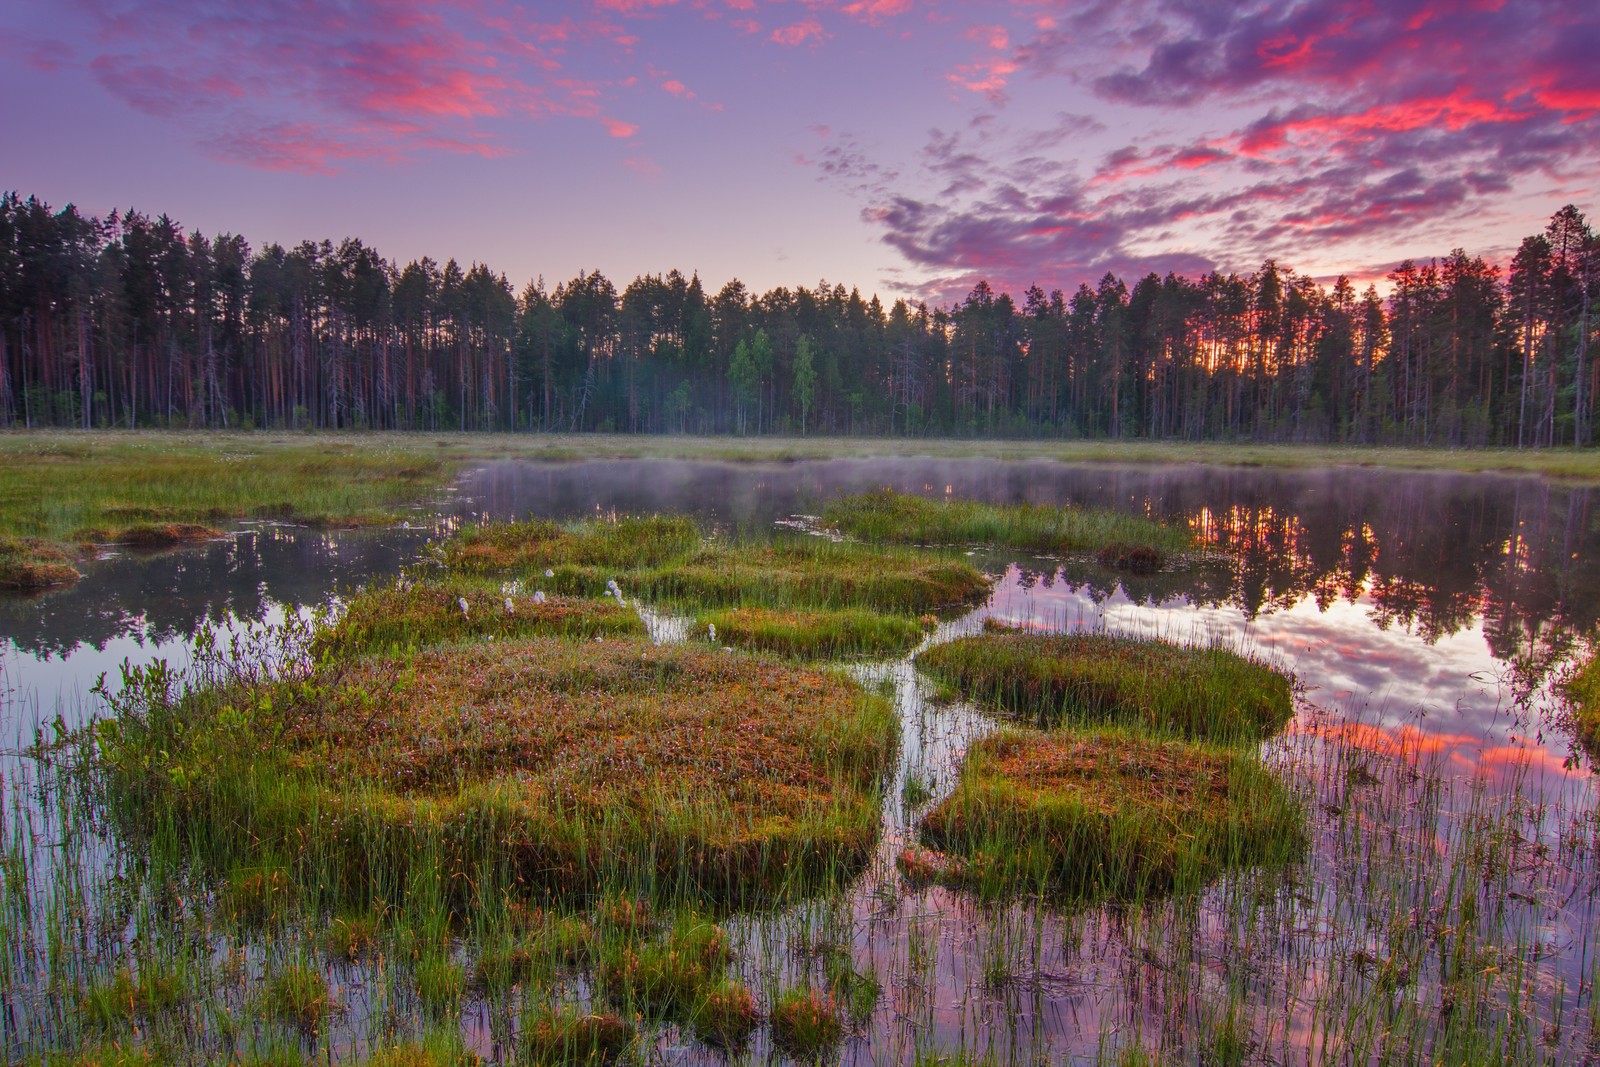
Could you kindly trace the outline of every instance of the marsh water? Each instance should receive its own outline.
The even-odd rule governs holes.
[[[1134,1045],[1201,1060],[1226,1036],[1249,1062],[1380,1062],[1398,1009],[1426,1048],[1453,1026],[1446,975],[1413,974],[1385,985],[1382,974],[1429,923],[1448,923],[1463,857],[1481,852],[1480,825],[1499,827],[1505,892],[1483,935],[1516,981],[1486,989],[1485,1026],[1527,1015],[1517,1048],[1555,1063],[1589,1057],[1596,1040],[1594,985],[1595,793],[1588,756],[1576,742],[1557,682],[1594,633],[1600,609],[1600,513],[1592,489],[1529,478],[1348,468],[1319,471],[866,458],[762,464],[641,460],[494,464],[469,473],[443,503],[419,509],[403,528],[337,532],[245,523],[220,542],[158,555],[107,552],[75,587],[32,598],[0,598],[0,746],[17,749],[58,716],[69,726],[96,712],[95,679],[125,661],[178,660],[199,628],[281,617],[414,562],[432,539],[483,519],[686,512],[738,535],[814,513],[828,496],[885,487],[930,496],[1116,508],[1193,528],[1205,550],[1148,576],[1121,575],[1084,558],[1038,558],[962,548],[998,579],[988,604],[941,627],[934,640],[976,629],[987,616],[1038,630],[1098,629],[1236,646],[1293,672],[1299,688],[1295,722],[1263,755],[1308,801],[1311,847],[1302,875],[1259,883],[1249,872],[1225,878],[1196,900],[1064,915],[1039,902],[984,903],[948,889],[905,885],[892,861],[930,801],[902,803],[902,786],[913,776],[938,798],[951,786],[967,741],[993,725],[979,709],[934,701],[908,661],[859,665],[861,676],[893,686],[902,709],[903,743],[878,858],[847,896],[734,923],[752,989],[816,967],[803,931],[820,930],[848,945],[856,968],[878,974],[884,995],[839,1052],[851,1063],[910,1062],[928,1050],[963,1049],[1004,1062],[1093,1061]],[[12,960],[6,1031],[12,1056],[27,1043],[28,961]],[[360,1047],[369,994],[347,977],[347,1013],[328,1048],[337,1057]],[[485,1006],[467,1004],[461,1025],[491,1059],[505,1036]],[[668,1032],[648,1054],[669,1063],[717,1056]]]

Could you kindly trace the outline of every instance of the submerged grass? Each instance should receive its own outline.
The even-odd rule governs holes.
[[[939,877],[995,894],[1037,889],[1074,899],[1139,899],[1164,892],[1194,890],[1228,867],[1286,862],[1299,854],[1305,843],[1298,803],[1252,755],[1214,746],[1178,741],[1156,741],[1129,731],[1107,729],[1092,731],[1002,731],[973,745],[954,793],[930,812],[921,829],[924,839],[957,861],[937,872]]]
[[[338,897],[355,902],[403,891],[410,871],[442,871],[453,898],[481,899],[492,890],[569,896],[621,884],[677,899],[766,901],[846,874],[865,860],[877,835],[879,781],[895,744],[896,720],[887,702],[839,676],[738,655],[613,639],[583,642],[536,637],[326,665],[296,679],[173,696],[167,683],[132,680],[118,720],[103,723],[98,737],[115,807],[136,823],[168,822],[223,864],[263,853],[285,855]]]
[[[1001,632],[956,640],[933,647],[917,657],[918,666],[939,681],[1042,728],[1105,722],[1138,727],[1158,734],[1236,744],[1253,743],[1278,732],[1293,714],[1290,679],[1261,663],[1217,647],[1187,647],[1167,642],[1096,634],[1041,635]]]
[[[903,653],[917,646],[936,621],[931,615],[918,618],[861,610],[806,611],[753,608],[738,608],[701,614],[694,622],[698,632],[720,643],[790,656],[881,655]]]
[[[589,523],[569,529],[541,521],[490,525],[464,533],[442,545],[438,556],[449,573],[542,583],[554,591],[573,596],[599,596],[615,581],[621,594],[685,608],[735,605],[811,609],[861,608],[917,615],[971,604],[989,593],[990,580],[965,562],[913,551],[875,549],[802,536],[774,542],[732,543],[703,537],[691,519],[656,517]]]
[[[1111,510],[1027,504],[1000,505],[960,499],[932,499],[886,490],[836,498],[824,504],[822,522],[862,541],[923,544],[985,544],[1044,554],[1101,550],[1112,544],[1137,555],[1141,561],[1159,563],[1162,553],[1193,547],[1194,539],[1189,531]]]

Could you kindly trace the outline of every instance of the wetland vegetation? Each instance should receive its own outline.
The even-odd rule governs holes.
[[[950,551],[769,536],[674,516],[462,526],[409,566],[343,596],[330,616],[217,635],[184,672],[145,665],[107,689],[115,715],[80,733],[15,728],[0,829],[0,983],[8,1056],[29,1063],[407,1064],[788,1061],[938,1063],[1574,1062],[1597,1028],[1592,949],[1558,932],[1582,928],[1596,873],[1592,794],[1544,793],[1564,778],[1514,752],[1485,749],[1482,773],[1460,776],[1436,724],[1293,693],[1281,669],[1307,660],[1300,645],[1184,645],[1126,633],[1053,633],[1073,621],[1054,601],[1070,582],[1127,613],[1187,590],[1197,603],[1233,605],[1264,582],[1266,603],[1336,583],[1227,558],[1216,530],[1238,528],[1275,545],[1265,513],[1230,514],[1180,528],[1207,547],[1143,576],[1108,568],[1089,545],[1048,570],[1016,549]],[[851,658],[842,665],[766,658],[755,646],[786,656]],[[1380,571],[1370,585],[1392,599],[1405,592]],[[1362,547],[1340,533],[1347,564]]]

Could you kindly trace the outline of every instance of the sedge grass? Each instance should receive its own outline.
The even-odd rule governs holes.
[[[988,892],[1043,891],[1072,900],[1139,899],[1167,892],[1195,890],[1224,869],[1245,865],[1287,862],[1305,845],[1299,804],[1252,755],[1214,746],[1178,741],[1157,741],[1129,731],[1106,729],[1094,731],[1001,731],[974,744],[953,794],[930,811],[921,829],[924,839],[957,861],[938,870],[936,876]]]
[[[1168,642],[1097,634],[1037,635],[999,631],[939,644],[918,656],[917,666],[938,681],[1038,727],[1111,723],[1136,727],[1161,735],[1237,744],[1252,744],[1281,730],[1293,712],[1290,679],[1263,664],[1219,647],[1188,647]]]
[[[920,552],[870,548],[807,537],[740,543],[704,538],[692,521],[677,516],[590,522],[568,529],[543,521],[489,525],[466,532],[440,545],[437,555],[448,573],[513,580],[570,596],[598,597],[610,590],[679,608],[742,606],[799,609],[865,609],[914,615],[962,607],[987,596],[990,580],[963,561]]]
[[[935,622],[933,615],[916,618],[857,609],[808,611],[761,608],[737,608],[701,614],[695,621],[696,632],[714,636],[718,643],[794,657],[885,655],[908,652],[922,641]]]
[[[612,600],[537,597],[518,588],[488,587],[457,579],[432,582],[395,581],[366,590],[350,598],[336,624],[319,629],[311,645],[314,656],[346,656],[470,640],[508,640],[537,634],[579,638],[644,636],[645,628],[637,614]]]
[[[821,518],[825,524],[862,541],[919,544],[981,544],[1043,554],[1096,551],[1115,545],[1143,560],[1158,562],[1162,553],[1194,547],[1191,532],[1113,510],[1028,504],[991,504],[961,499],[932,499],[886,490],[878,492],[833,498],[824,505]]]

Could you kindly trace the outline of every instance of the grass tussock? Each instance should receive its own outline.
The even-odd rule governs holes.
[[[290,964],[268,976],[262,995],[264,1008],[268,1015],[291,1023],[308,1032],[317,1030],[332,1009],[333,1001],[325,976],[317,967],[306,964]]]
[[[844,1034],[843,1007],[831,992],[803,987],[796,987],[779,993],[771,1009],[771,1025],[775,1044],[794,1058],[807,1061],[819,1061],[836,1048]]]
[[[613,1001],[657,1017],[689,1018],[705,996],[724,985],[732,954],[727,936],[720,926],[690,914],[680,919],[661,937],[641,942],[623,942],[612,945],[600,958],[597,974],[601,986]]]
[[[536,1008],[523,1017],[521,1045],[525,1061],[538,1067],[611,1063],[621,1059],[635,1038],[634,1026],[613,1012],[584,1012],[571,1008]]]
[[[526,592],[519,586],[488,588],[457,580],[416,583],[397,581],[365,591],[351,598],[337,623],[318,632],[311,647],[318,656],[345,656],[469,640],[508,640],[537,634],[578,638],[644,636],[646,629],[635,612],[611,600],[585,600],[537,595],[540,591]]]
[[[738,608],[701,614],[696,620],[697,633],[708,636],[714,632],[716,643],[799,657],[901,654],[917,646],[936,620],[931,616],[917,618],[860,610],[806,611],[759,608]]]
[[[35,591],[75,582],[82,574],[71,564],[69,555],[58,546],[38,538],[23,538],[0,535],[0,589],[23,591]]]
[[[974,744],[955,792],[930,812],[923,825],[922,837],[953,861],[947,864],[923,860],[922,874],[930,880],[952,881],[992,893],[1034,888],[1077,899],[1141,899],[1149,895],[1196,889],[1222,870],[1243,865],[1281,863],[1297,856],[1305,843],[1298,804],[1252,755],[1204,744],[1153,740],[1120,730],[1042,733],[1009,729]]]
[[[86,541],[102,544],[119,544],[148,549],[158,549],[202,542],[224,536],[223,531],[205,524],[185,522],[167,522],[153,523],[141,522],[118,528],[104,529],[97,528],[84,531],[82,537]]]
[[[638,596],[686,609],[735,605],[798,609],[867,609],[913,615],[955,608],[982,598],[989,592],[990,580],[963,561],[909,551],[879,550],[803,536],[772,543],[731,543],[704,538],[690,519],[654,517],[590,523],[568,529],[544,521],[493,525],[464,533],[441,546],[440,559],[449,573],[517,580],[569,596],[598,597],[614,582],[624,598]]]
[[[828,526],[863,541],[914,544],[978,544],[999,546],[1043,554],[1095,551],[1114,544],[1154,555],[1193,547],[1190,531],[1110,510],[1030,504],[989,504],[968,500],[939,500],[885,490],[836,498],[824,505],[821,518]]]
[[[99,743],[114,806],[130,818],[177,826],[228,864],[266,850],[312,870],[316,882],[358,905],[414,869],[456,872],[454,892],[483,896],[492,889],[567,896],[642,882],[647,895],[761,900],[848,873],[866,859],[877,834],[879,781],[896,743],[896,720],[888,703],[841,676],[713,650],[659,647],[633,640],[526,639],[335,663],[296,680],[173,697],[167,684],[128,687],[118,719],[101,724]]]
[[[123,966],[108,980],[91,985],[82,998],[80,1010],[85,1019],[103,1027],[110,1027],[156,1016],[173,1010],[182,1002],[184,992],[182,982],[176,975],[164,974],[142,967],[137,975]]]
[[[1279,731],[1292,715],[1292,687],[1289,678],[1261,663],[1220,648],[1181,646],[1167,642],[1094,634],[1040,635],[1007,632],[1003,629],[933,647],[917,657],[917,665],[940,682],[1040,727],[1110,723],[1140,728],[1157,734],[1236,744],[1254,743]]]

